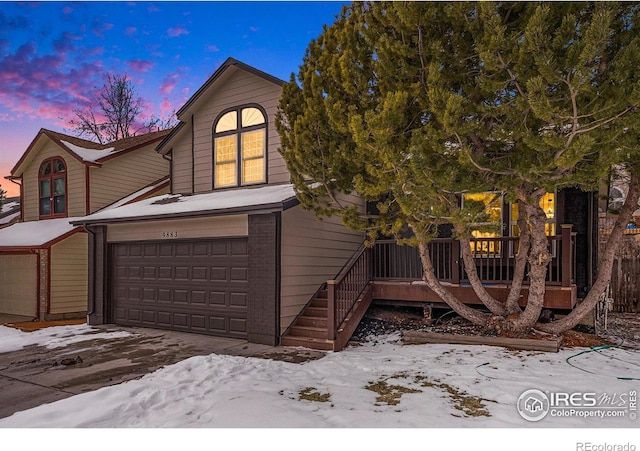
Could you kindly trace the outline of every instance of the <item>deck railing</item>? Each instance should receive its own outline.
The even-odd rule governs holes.
[[[354,255],[336,278],[327,281],[327,338],[335,341],[338,328],[346,318],[368,285],[373,280],[422,280],[422,266],[417,248],[398,245],[395,240],[378,240],[372,248],[362,246]],[[518,238],[510,237],[471,239],[471,248],[476,264],[477,273],[484,284],[507,284],[512,283],[518,243]],[[561,225],[561,235],[549,237],[549,246],[552,256],[552,260],[549,265],[546,280],[547,285],[571,286],[574,282],[575,266],[575,233],[571,233],[571,225]],[[434,239],[428,245],[435,272],[440,281],[456,284],[469,282],[463,265],[460,250],[460,241],[453,239]]]
[[[352,264],[345,268],[337,278],[332,280],[327,281],[328,319],[327,323],[328,335],[328,340],[334,340],[336,337],[337,328],[345,319],[366,287],[373,278],[372,265],[372,248],[363,246],[359,252],[355,257]]]
[[[484,238],[472,239],[470,244],[479,278],[485,283],[494,284],[508,284],[513,280],[518,241],[518,237],[500,237],[498,238]],[[395,240],[378,240],[373,247],[373,279],[418,280],[422,278],[422,266],[417,248],[398,245]],[[575,239],[570,227],[563,226],[561,235],[548,237],[552,260],[549,265],[546,280],[549,285],[571,286],[574,282],[575,266]],[[469,282],[460,253],[460,241],[453,239],[433,239],[428,246],[436,275],[440,281],[456,284]]]

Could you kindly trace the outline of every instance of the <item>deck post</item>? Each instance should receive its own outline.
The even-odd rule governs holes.
[[[452,270],[451,277],[452,278],[451,282],[454,284],[460,284],[460,240],[453,240],[452,244],[451,257],[451,266]]]
[[[327,340],[335,340],[336,336],[336,286],[337,280],[328,280],[327,283]]]
[[[562,258],[561,262],[562,268],[562,278],[561,283],[563,287],[570,287],[573,277],[572,271],[573,267],[572,262],[572,255],[571,236],[572,224],[561,224],[561,236]]]

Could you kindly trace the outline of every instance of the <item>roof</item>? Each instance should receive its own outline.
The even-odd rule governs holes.
[[[125,205],[138,201],[151,194],[169,186],[170,184],[170,177],[166,176],[144,187],[137,191],[132,193],[99,210],[101,211],[116,208]]]
[[[247,213],[261,211],[283,211],[298,204],[292,184],[284,184],[255,187],[248,187],[230,190],[216,191],[203,194],[190,195],[170,194],[153,197],[119,207],[99,211],[88,216],[77,218],[72,222],[76,224],[102,224],[157,219],[175,219],[179,218]]]
[[[185,114],[198,99],[214,84],[229,67],[236,67],[262,78],[281,87],[287,82],[233,58],[227,58],[222,64],[182,107],[177,111],[176,115],[178,118]],[[164,147],[179,131],[184,126],[185,122],[180,122],[174,129],[170,135],[164,138],[164,140],[157,146],[156,151],[160,153],[167,153],[161,151]]]
[[[170,133],[170,129],[145,134],[121,139],[106,144],[102,144],[57,132],[45,129],[41,129],[36,136],[20,159],[11,171],[12,176],[15,176],[21,166],[28,161],[31,153],[41,138],[45,136],[55,143],[63,150],[79,161],[86,165],[99,166],[104,162],[144,146],[160,140]]]
[[[55,219],[17,223],[5,228],[0,229],[0,250],[8,248],[17,249],[40,248],[47,247],[64,238],[74,233],[82,230],[82,228],[70,224],[70,221],[76,218],[61,218]]]
[[[12,197],[10,198],[5,198],[1,208],[0,206],[0,227],[1,227],[14,221],[19,218],[21,213],[20,202],[20,197]]]

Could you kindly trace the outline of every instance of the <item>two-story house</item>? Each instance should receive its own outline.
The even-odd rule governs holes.
[[[78,219],[75,223],[85,225],[90,232],[89,258],[92,263],[89,294],[90,324],[110,323],[163,328],[247,339],[252,342],[275,344],[323,282],[335,276],[363,241],[363,234],[348,231],[337,217],[319,221],[298,204],[284,160],[278,152],[279,140],[274,123],[283,81],[234,59],[227,59],[177,113],[180,123],[156,150],[171,161],[171,193]]]
[[[71,225],[69,221],[96,211],[111,208],[123,203],[168,191],[169,162],[153,150],[170,131],[161,131],[123,139],[103,145],[68,135],[42,129],[38,133],[7,178],[20,186],[20,222],[0,230],[0,313],[44,320],[83,317],[87,314],[88,258],[88,240],[86,231],[80,226]]]

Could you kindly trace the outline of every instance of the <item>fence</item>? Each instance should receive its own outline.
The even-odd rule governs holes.
[[[620,248],[615,258],[614,263],[611,281],[611,296],[613,299],[613,311],[623,313],[636,313],[639,311],[640,291],[640,241],[637,235],[624,235]],[[603,248],[606,244],[607,235],[601,235],[599,252],[603,253]]]

